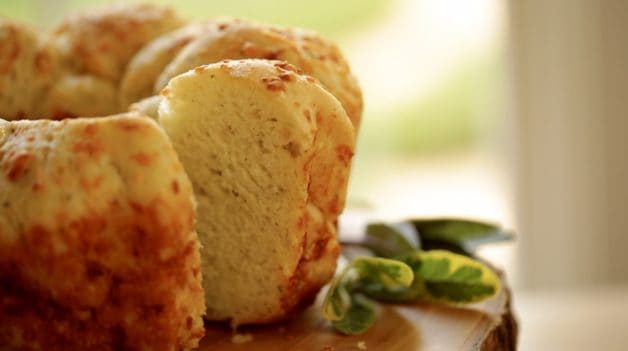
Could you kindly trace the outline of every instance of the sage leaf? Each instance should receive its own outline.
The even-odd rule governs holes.
[[[333,280],[328,291],[323,303],[323,314],[326,319],[333,321],[341,320],[345,316],[351,305],[350,296],[345,285],[341,284],[340,280],[343,276],[341,275]]]
[[[351,296],[351,305],[350,307],[342,319],[331,322],[335,330],[347,335],[355,335],[360,334],[366,331],[375,323],[377,316],[377,311],[375,303],[360,293],[356,293]]]
[[[417,231],[410,223],[404,222],[394,224],[380,223],[373,223],[368,225],[366,229],[366,234],[363,243],[363,245],[370,249],[377,256],[390,258],[401,254],[415,250],[420,248]]]
[[[471,254],[478,246],[489,243],[503,241],[508,241],[513,239],[513,235],[494,224],[476,221],[457,219],[413,219],[409,221],[418,232],[423,250],[445,250],[467,255],[471,257]]]
[[[362,256],[357,258],[350,262],[340,275],[333,280],[323,302],[323,314],[326,319],[333,321],[338,321],[344,319],[349,310],[352,305],[351,294],[360,283],[364,280],[375,282],[390,289],[397,287],[409,287],[414,278],[413,270],[403,262],[390,259],[375,257]]]
[[[357,271],[360,279],[365,279],[378,282],[383,285],[389,288],[400,287],[409,287],[414,278],[413,269],[403,262],[396,260],[378,257],[372,257],[364,256],[356,259],[351,263],[351,267]]]
[[[387,287],[376,281],[364,280],[360,285],[356,287],[356,290],[360,291],[369,297],[378,301],[393,303],[404,303],[415,302],[422,298],[426,294],[424,285],[421,279],[418,279],[415,274],[415,278],[410,286],[406,287],[399,286],[391,288]]]
[[[480,262],[465,256],[442,250],[416,252],[404,258],[405,262],[412,266],[417,280],[421,280],[425,289],[425,294],[429,299],[440,302],[456,304],[480,302],[496,295],[501,290],[501,283],[496,274],[488,267]]]

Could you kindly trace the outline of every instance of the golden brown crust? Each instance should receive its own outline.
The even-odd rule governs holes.
[[[158,37],[143,47],[133,58],[129,63],[126,68],[120,84],[119,95],[119,104],[122,109],[128,108],[131,104],[153,95],[153,90],[154,82],[162,71],[181,50],[192,41],[200,36],[204,31],[213,29],[209,23],[194,23]]]
[[[47,117],[54,119],[60,119],[68,117],[75,117],[79,116],[84,117],[106,116],[118,112],[117,101],[117,90],[115,85],[110,81],[91,75],[84,75],[80,76],[70,75],[65,75],[56,81],[54,86],[49,93],[47,103],[49,110]]]
[[[191,186],[166,137],[154,122],[136,114],[98,119],[0,123],[0,265],[0,344],[19,350],[177,350],[195,347],[204,333],[201,317],[204,311],[203,292],[200,283],[200,259],[194,225],[194,207]]]
[[[42,100],[45,100],[45,96],[52,85],[59,72],[58,61],[52,50],[44,42],[37,31],[29,26],[0,17],[0,118],[17,119],[33,116],[41,115],[44,111]]]
[[[73,74],[90,74],[116,82],[120,79],[126,66],[136,52],[143,46],[154,38],[177,28],[183,24],[183,20],[169,7],[158,6],[147,4],[130,4],[109,6],[93,9],[67,17],[52,30],[50,39],[52,44],[58,51],[64,62]]]
[[[23,119],[49,118],[58,119],[82,116],[100,116],[127,110],[118,106],[118,85],[126,66],[139,49],[157,36],[171,31],[183,25],[183,21],[171,8],[146,4],[130,4],[104,7],[71,15],[66,18],[50,32],[40,33],[28,26],[0,18],[0,117],[12,120]]]
[[[174,77],[198,66],[218,62],[224,59],[234,59],[257,58],[273,60],[283,60],[295,66],[307,74],[319,80],[325,88],[341,102],[355,127],[359,126],[362,110],[362,95],[358,84],[340,50],[332,43],[321,38],[315,33],[297,29],[282,28],[240,19],[216,20],[213,30],[207,30],[180,51],[162,73],[155,83],[154,93],[159,92]]]

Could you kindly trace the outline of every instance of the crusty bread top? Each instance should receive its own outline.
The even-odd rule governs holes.
[[[46,102],[48,112],[45,116],[52,119],[59,119],[67,117],[75,117],[80,116],[84,117],[105,116],[117,113],[119,110],[117,106],[117,91],[115,83],[105,79],[92,75],[65,75],[58,78],[49,93]]]
[[[73,74],[90,74],[116,82],[120,79],[126,66],[136,52],[149,41],[158,36],[180,27],[184,22],[171,8],[146,4],[129,4],[102,7],[75,14],[66,18],[51,31],[51,42]]]
[[[25,223],[35,218],[40,223],[54,227],[59,220],[59,210],[71,217],[80,217],[93,211],[108,208],[115,199],[147,204],[156,201],[181,205],[184,209],[192,206],[192,192],[186,175],[166,136],[154,121],[135,112],[106,118],[67,120],[59,122],[45,120],[4,123],[0,128],[0,168],[2,172],[0,193],[5,201],[12,201],[14,206],[4,207],[3,213],[11,212],[12,221]],[[24,191],[24,187],[31,187],[38,201],[18,202],[27,201],[19,193]],[[151,176],[147,177],[147,169],[151,170]],[[183,211],[189,215],[194,211]]]
[[[0,117],[9,119],[31,117],[43,113],[39,106],[58,72],[57,61],[52,51],[44,42],[37,31],[32,27],[0,17]]]
[[[178,53],[166,67],[155,83],[154,91],[157,93],[166,86],[169,80],[178,75],[196,67],[226,59],[259,58],[265,59],[284,60],[316,79],[342,103],[356,129],[359,124],[362,112],[362,95],[358,84],[340,50],[332,43],[321,38],[315,33],[299,29],[282,28],[240,19],[215,20],[213,30],[206,30]]]
[[[14,283],[13,288],[35,296],[30,302],[44,306],[46,300],[59,309],[44,309],[40,317],[28,317],[32,307],[25,306],[25,314],[17,314],[15,318],[31,318],[38,339],[31,342],[55,341],[61,345],[47,345],[52,349],[60,349],[65,344],[79,345],[79,341],[105,345],[117,341],[110,339],[116,328],[122,328],[127,342],[135,342],[147,349],[177,350],[196,346],[204,332],[201,316],[204,312],[203,293],[200,283],[198,242],[194,229],[195,212],[192,187],[167,137],[153,120],[137,114],[130,113],[106,118],[56,121],[34,121],[0,122],[0,277]],[[66,323],[67,331],[59,331],[65,321],[72,321],[77,313],[89,324],[82,328]],[[55,333],[64,334],[71,340],[64,343],[54,338]]]
[[[120,85],[119,98],[120,108],[124,109],[143,98],[153,95],[155,82],[164,69],[176,55],[180,50],[204,32],[213,28],[210,22],[202,22],[188,25],[171,32],[158,37],[143,47],[133,58],[127,66]]]

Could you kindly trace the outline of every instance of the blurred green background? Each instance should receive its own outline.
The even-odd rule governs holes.
[[[498,23],[486,30],[486,22],[499,21],[498,9],[488,1],[473,2],[469,7],[452,0],[326,0],[312,1],[270,0],[264,1],[242,0],[218,1],[186,0],[176,1],[154,0],[154,2],[172,6],[185,16],[197,20],[220,16],[239,16],[269,23],[310,28],[336,41],[347,56],[364,90],[365,107],[350,187],[350,203],[383,203],[394,200],[397,191],[404,191],[402,186],[392,192],[388,200],[371,191],[389,183],[400,182],[394,176],[430,165],[484,159],[486,143],[496,133],[501,108],[503,71],[499,38],[495,36]],[[113,2],[104,0],[36,0],[12,1],[0,0],[0,14],[33,23],[43,28],[50,27],[62,17],[74,11]],[[399,86],[399,94],[390,96],[390,86]],[[381,74],[387,69],[392,69],[390,74]],[[452,187],[443,182],[448,191]],[[403,78],[397,83],[395,77]]]
[[[382,0],[324,0],[312,1],[270,0],[266,1],[244,0],[217,1],[189,0],[172,1],[164,0],[153,0],[148,2],[169,5],[175,8],[182,14],[189,18],[198,20],[216,16],[239,16],[276,24],[306,27],[315,29],[328,36],[337,37],[368,24],[393,5],[395,0],[390,1]],[[21,1],[1,0],[0,5],[0,13],[5,16],[46,25],[52,24],[63,15],[69,12],[101,5],[122,2],[103,0],[25,0]]]

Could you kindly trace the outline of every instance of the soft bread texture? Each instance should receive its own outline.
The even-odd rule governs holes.
[[[44,42],[37,31],[29,26],[6,19],[0,17],[0,118],[17,119],[42,114],[48,111],[46,106],[42,103],[48,90],[52,85],[58,71],[58,62],[52,51]]]
[[[195,211],[192,187],[167,137],[154,121],[136,113],[105,118],[56,121],[36,121],[0,122],[0,350],[180,350],[194,348],[204,333],[202,317],[205,308],[201,283],[199,245],[194,229]]]
[[[313,78],[299,74],[294,67],[284,62],[263,60],[236,60],[202,66],[172,79],[163,93],[164,99],[159,108],[159,121],[169,136],[193,184],[199,211],[197,230],[202,244],[203,282],[206,294],[207,320],[230,320],[233,325],[270,322],[281,319],[312,301],[318,291],[333,275],[339,250],[336,234],[336,220],[344,206],[350,163],[354,148],[355,134],[352,124],[338,100],[319,85]]]
[[[353,124],[357,129],[362,113],[362,95],[358,84],[340,50],[332,43],[321,38],[317,34],[299,29],[282,28],[240,19],[224,19],[205,24],[200,31],[197,26],[193,35],[186,31],[157,39],[139,52],[127,70],[123,79],[121,94],[121,102],[126,103],[159,93],[173,77],[201,65],[213,63],[226,59],[260,58],[282,60],[289,62],[307,74],[319,80],[327,90],[333,94],[343,105]],[[151,93],[146,87],[147,81],[154,81],[154,86]],[[163,71],[155,78],[157,67]],[[180,44],[189,40],[185,46]]]

